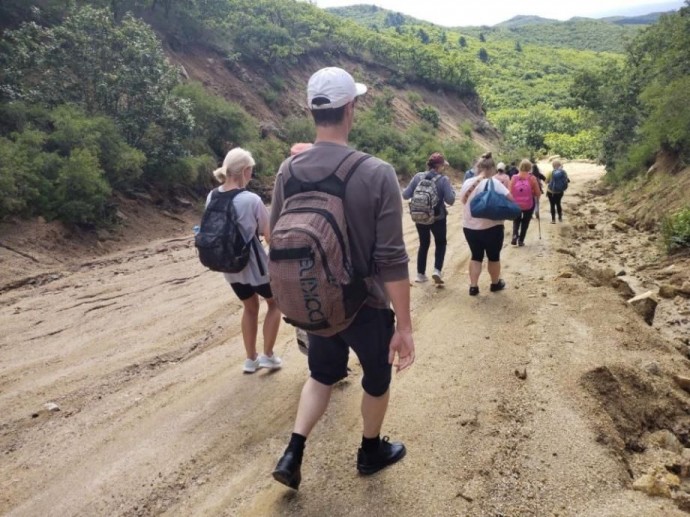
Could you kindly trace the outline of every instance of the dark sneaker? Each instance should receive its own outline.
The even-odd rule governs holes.
[[[370,475],[375,473],[390,465],[395,463],[404,457],[406,453],[406,449],[403,443],[399,442],[389,442],[389,437],[385,436],[381,441],[378,450],[372,453],[367,453],[361,447],[358,451],[357,464],[357,469],[361,475]]]
[[[287,450],[278,462],[275,469],[272,474],[275,480],[295,490],[298,490],[301,480],[301,458],[298,459],[293,451]]]
[[[518,246],[522,247],[526,245],[525,244],[524,241],[519,241],[518,244]]]
[[[503,290],[506,286],[506,285],[503,279],[499,279],[499,281],[498,282],[494,284],[490,284],[490,290],[491,292],[495,292]]]
[[[472,296],[477,296],[479,293],[479,287],[477,286],[470,286],[469,289],[469,295]]]
[[[511,245],[517,245],[518,241],[518,237],[514,236],[511,241]]]

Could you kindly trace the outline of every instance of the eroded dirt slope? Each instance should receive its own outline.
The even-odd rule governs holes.
[[[272,481],[270,473],[289,436],[301,385],[307,374],[305,357],[298,352],[291,328],[282,327],[276,349],[286,366],[276,373],[241,374],[240,305],[217,274],[206,272],[198,262],[185,224],[166,238],[67,267],[51,266],[58,276],[0,293],[0,513],[10,515],[239,515],[243,516],[496,515],[683,516],[683,487],[671,487],[676,500],[632,490],[632,483],[653,467],[684,469],[683,445],[688,443],[689,395],[674,384],[672,374],[690,375],[680,339],[647,324],[606,281],[594,281],[591,272],[609,266],[602,250],[612,250],[609,231],[596,235],[616,215],[608,213],[602,197],[586,185],[600,176],[602,170],[587,164],[569,164],[574,182],[566,198],[566,217],[563,225],[542,224],[540,240],[535,221],[524,248],[504,247],[504,275],[509,289],[491,294],[484,274],[478,298],[467,296],[468,249],[462,236],[460,207],[451,208],[445,289],[415,284],[412,289],[418,362],[396,378],[384,433],[407,443],[409,455],[398,465],[370,478],[358,478],[354,466],[360,433],[358,364],[351,358],[352,376],[336,388],[329,410],[308,442],[301,489],[297,494]],[[670,310],[687,321],[687,298],[680,296],[660,303],[659,316]],[[613,251],[617,260],[630,253],[625,266],[634,288],[637,256],[619,243]],[[406,240],[413,259],[417,249],[416,231],[405,217]],[[582,222],[594,224],[584,240]],[[670,432],[665,441],[658,437],[662,429]],[[652,261],[657,248],[646,248]],[[44,407],[52,401],[60,411]]]

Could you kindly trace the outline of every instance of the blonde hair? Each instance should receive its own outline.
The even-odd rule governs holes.
[[[476,174],[484,173],[484,177],[490,177],[497,173],[496,166],[492,156],[492,152],[487,152],[480,157],[475,166],[475,170]]]
[[[552,165],[554,170],[555,170],[559,169],[562,165],[561,161],[559,160],[553,160]]]
[[[226,156],[221,167],[215,170],[213,174],[218,182],[223,183],[227,180],[228,176],[240,176],[246,168],[255,166],[255,161],[250,152],[242,148],[238,147],[229,151]]]
[[[532,163],[531,161],[527,159],[523,159],[520,164],[519,167],[519,171],[524,172],[530,172],[532,169]]]

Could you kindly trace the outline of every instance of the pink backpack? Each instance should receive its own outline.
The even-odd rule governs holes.
[[[511,192],[511,193],[515,201],[520,207],[523,210],[529,210],[533,207],[534,203],[532,188],[529,180],[529,176],[525,178],[521,178],[516,174]]]

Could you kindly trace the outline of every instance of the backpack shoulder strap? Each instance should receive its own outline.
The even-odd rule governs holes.
[[[362,163],[371,157],[371,155],[358,151],[353,151],[347,155],[341,161],[333,172],[323,179],[316,182],[308,182],[300,180],[295,174],[292,164],[292,159],[288,163],[288,167],[290,175],[284,185],[284,200],[301,192],[323,192],[338,196],[343,200],[345,193],[345,187],[353,174]]]
[[[227,194],[222,200],[224,208],[226,211],[230,210],[234,200],[238,195],[247,190],[246,188],[240,188],[238,189],[234,189],[229,192],[220,192],[217,188],[215,194],[216,198],[223,194]]]

